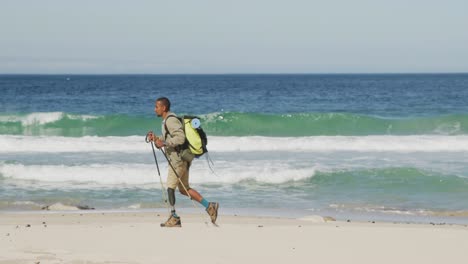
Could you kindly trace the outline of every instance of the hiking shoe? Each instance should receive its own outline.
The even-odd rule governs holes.
[[[212,223],[215,223],[217,218],[218,213],[219,203],[215,202],[209,202],[209,205],[206,210],[209,215],[211,219]]]
[[[181,222],[180,217],[176,217],[172,215],[171,215],[165,223],[161,223],[160,226],[163,227],[181,227]]]

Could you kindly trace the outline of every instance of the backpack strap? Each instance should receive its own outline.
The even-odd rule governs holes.
[[[164,121],[164,125],[165,131],[164,139],[166,139],[168,134],[172,136],[169,131],[167,125],[167,120],[169,117],[173,117],[180,121],[180,119],[176,116],[172,114],[170,115],[168,115]],[[183,130],[184,130],[184,134],[185,133],[184,124],[181,122]]]
[[[183,121],[184,120],[182,117],[182,119],[173,114],[169,115],[168,115],[165,120],[164,123],[165,132],[164,139],[166,139],[168,134],[172,136],[169,131],[166,122],[169,117],[173,117],[175,118],[181,123],[183,132],[184,132],[184,136],[185,140],[183,144],[176,147],[175,148],[176,151],[179,152],[184,149],[188,147],[188,141],[185,135],[185,125]]]

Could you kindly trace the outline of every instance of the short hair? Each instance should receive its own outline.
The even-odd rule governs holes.
[[[171,104],[168,98],[164,97],[161,97],[159,98],[155,101],[159,101],[162,105],[166,106],[168,112],[169,110],[170,112],[170,108]]]

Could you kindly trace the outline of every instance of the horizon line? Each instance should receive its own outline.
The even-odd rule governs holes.
[[[290,73],[267,73],[269,72],[261,73],[0,73],[0,76],[11,75],[423,75],[446,74],[468,74],[468,70],[467,72],[374,72],[345,72],[311,73],[306,72]]]

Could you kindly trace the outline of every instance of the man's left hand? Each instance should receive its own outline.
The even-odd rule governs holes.
[[[157,138],[155,142],[155,144],[157,148],[161,148],[164,147],[164,142],[158,138]]]

